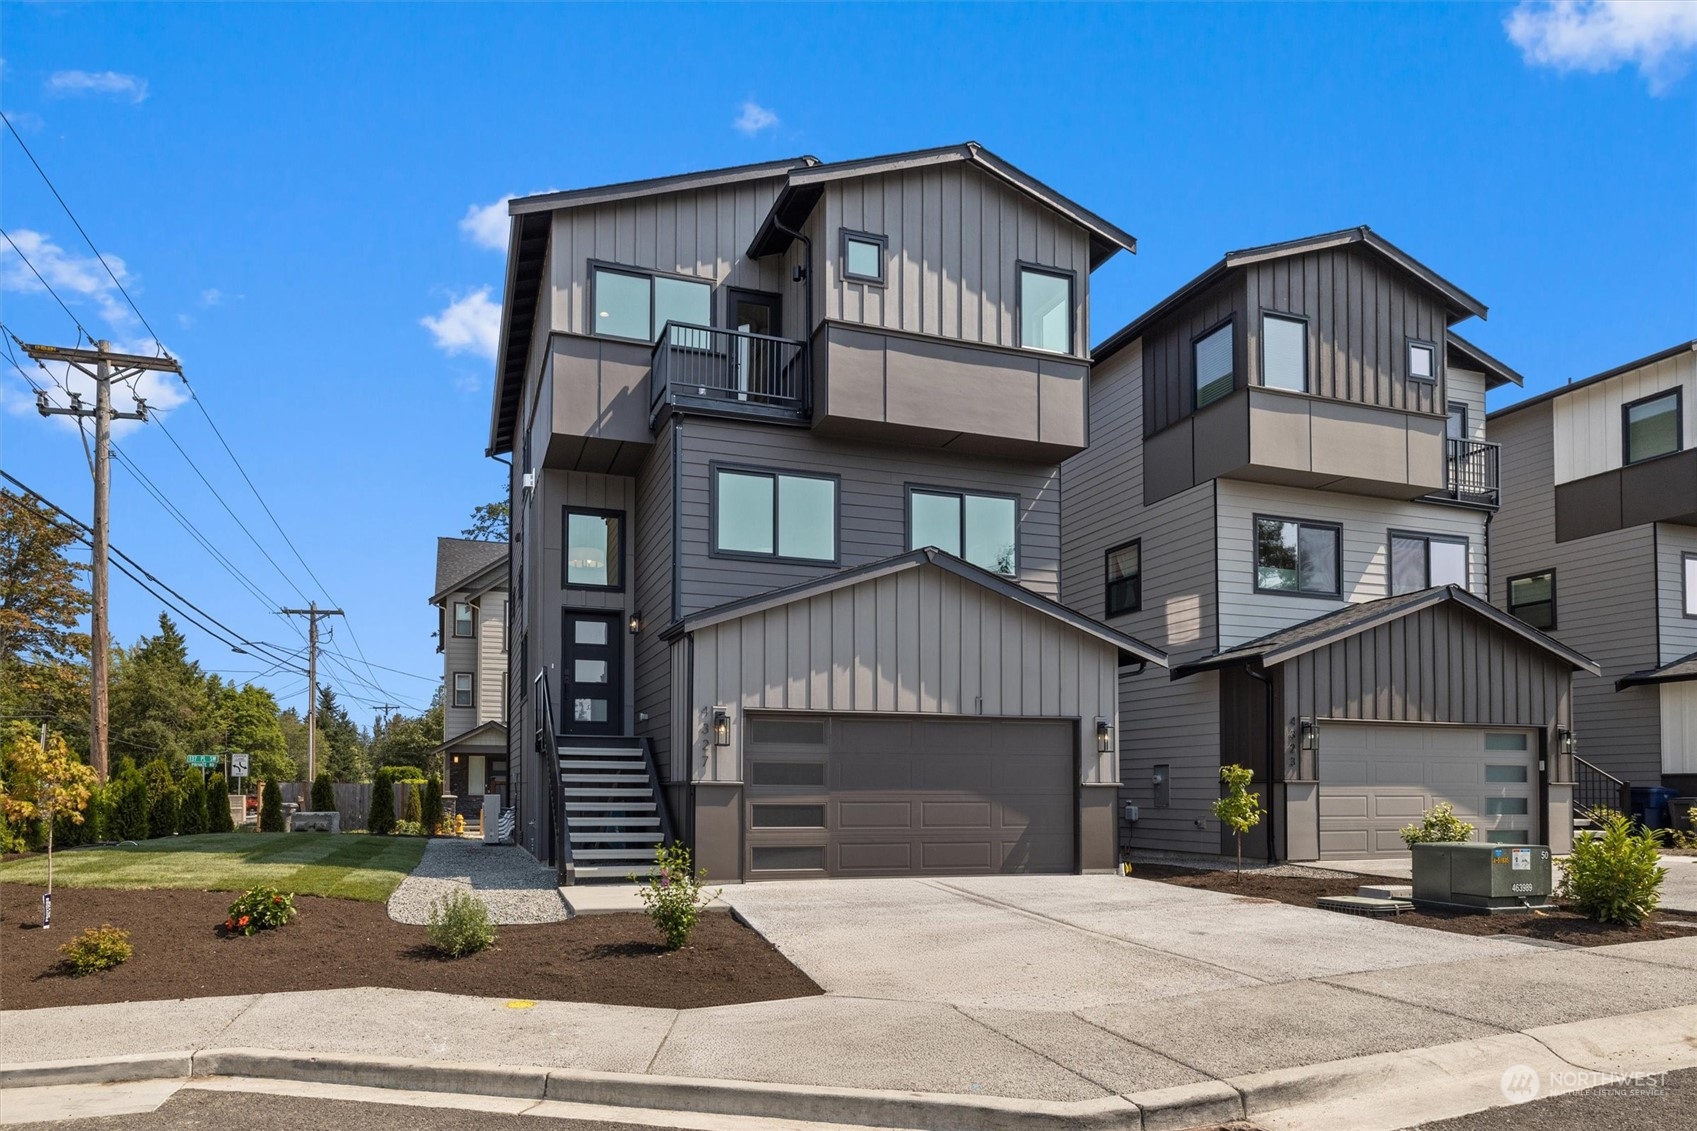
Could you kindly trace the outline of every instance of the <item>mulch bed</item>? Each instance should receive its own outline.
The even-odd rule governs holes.
[[[1681,922],[1697,924],[1697,914],[1660,910],[1641,928],[1599,924],[1574,912],[1559,909],[1540,916],[1528,913],[1490,914],[1416,910],[1378,921],[1423,927],[1477,936],[1508,934],[1584,947],[1697,936],[1697,927],[1676,925]],[[1133,877],[1313,908],[1319,896],[1354,895],[1361,884],[1407,884],[1407,880],[1341,873],[1325,879],[1245,873],[1240,877],[1233,871],[1205,871],[1147,863],[1134,865]]]
[[[233,894],[179,890],[60,889],[54,893],[52,929],[39,929],[41,887],[0,884],[0,1010],[287,991],[379,987],[481,996],[670,1008],[693,1008],[818,995],[822,990],[757,933],[723,912],[704,912],[686,948],[667,954],[653,925],[641,913],[590,915],[560,923],[498,927],[495,947],[451,962],[434,955],[423,927],[391,922],[383,904],[299,895],[296,919],[282,929],[226,937],[222,927]],[[128,930],[135,955],[121,967],[80,978],[59,973],[57,948],[85,928],[105,923]]]

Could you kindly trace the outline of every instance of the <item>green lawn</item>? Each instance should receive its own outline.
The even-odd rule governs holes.
[[[255,833],[242,832],[165,838],[145,841],[133,846],[84,848],[54,853],[54,886],[134,889],[179,888],[237,892],[264,883],[295,893],[384,902],[421,859],[424,839],[350,835]],[[0,864],[0,882],[43,885],[46,879],[46,856],[35,856]]]

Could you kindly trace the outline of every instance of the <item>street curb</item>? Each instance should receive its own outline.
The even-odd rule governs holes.
[[[0,1090],[42,1086],[130,1082],[159,1079],[187,1078],[192,1075],[194,1053],[185,1051],[144,1053],[21,1064],[0,1064]]]
[[[193,1055],[193,1075],[270,1078],[415,1091],[471,1094],[537,1100],[544,1098],[549,1074],[548,1068],[467,1062],[437,1062],[400,1057],[314,1053],[245,1048],[207,1049]]]

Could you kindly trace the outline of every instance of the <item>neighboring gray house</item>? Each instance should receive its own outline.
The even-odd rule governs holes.
[[[1119,667],[1164,665],[1162,652],[1060,605],[1060,461],[1086,444],[1090,273],[1132,237],[972,143],[938,149],[834,164],[807,157],[514,200],[489,454],[512,456],[512,490],[511,751],[520,843],[573,878],[622,876],[651,859],[655,842],[681,839],[715,879],[1105,869],[1115,866]]]
[[[1597,670],[1586,657],[1489,606],[1488,526],[1499,502],[1498,448],[1485,437],[1485,392],[1521,378],[1449,329],[1486,309],[1478,301],[1365,227],[1232,253],[1104,342],[1092,359],[1088,445],[1063,464],[1063,601],[1169,652],[1173,669],[1123,673],[1119,689],[1125,846],[1197,852],[1230,851],[1230,835],[1211,814],[1223,763],[1250,765],[1270,815],[1255,834],[1257,851],[1279,859],[1351,858],[1404,852],[1398,830],[1435,803],[1448,800],[1492,842],[1568,844],[1571,775],[1560,748],[1569,723],[1571,672]]]
[[[1580,803],[1618,807],[1618,787],[1590,768],[1638,786],[1666,784],[1687,795],[1697,793],[1697,340],[1684,343],[1492,413],[1491,434],[1504,445],[1503,508],[1491,528],[1493,601],[1599,661],[1602,676],[1581,676],[1574,684],[1574,718],[1580,753]]]
[[[438,650],[443,656],[443,698],[444,742],[437,752],[444,760],[445,791],[459,798],[459,810],[471,816],[481,814],[484,794],[501,795],[504,805],[510,803],[508,788],[507,682],[508,543],[438,537],[436,587],[430,602],[439,609]]]

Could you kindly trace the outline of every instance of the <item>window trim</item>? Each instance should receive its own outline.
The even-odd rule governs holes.
[[[1513,617],[1537,631],[1548,633],[1556,630],[1559,624],[1559,612],[1557,572],[1556,566],[1511,576],[1506,580],[1504,593],[1506,611]],[[1547,602],[1550,606],[1550,623],[1548,627],[1541,628],[1522,618],[1517,610],[1524,605],[1517,605],[1513,597],[1514,583],[1543,577],[1548,574],[1550,585],[1550,595]],[[1528,602],[1524,604],[1541,604],[1546,602]]]
[[[1077,357],[1079,350],[1079,324],[1078,309],[1079,279],[1076,271],[1031,261],[1015,260],[1016,301],[1015,320],[1016,343],[1019,348],[1059,357]],[[1061,351],[1024,343],[1023,309],[1024,299],[1023,276],[1027,271],[1065,280],[1068,286],[1067,308],[1068,318],[1068,349]]]
[[[657,343],[660,327],[654,326],[654,300],[653,279],[662,278],[707,286],[709,302],[708,313],[710,325],[714,314],[713,308],[716,283],[714,279],[590,258],[588,262],[588,285],[586,289],[588,301],[588,336],[609,340],[644,344],[651,347]],[[596,325],[596,274],[599,270],[648,280],[648,321],[651,329],[649,338],[635,338],[622,335],[598,332]]]
[[[1251,576],[1254,593],[1266,595],[1335,601],[1343,599],[1344,578],[1343,563],[1343,524],[1262,513],[1252,513],[1250,535]],[[1325,593],[1295,589],[1275,589],[1262,587],[1259,580],[1258,538],[1257,531],[1259,524],[1264,521],[1296,524],[1300,528],[1305,526],[1332,530],[1336,534],[1335,551],[1335,575],[1338,587],[1335,592]]]
[[[1692,575],[1691,564],[1697,561],[1697,552],[1682,552],[1680,559],[1680,578],[1682,598],[1681,608],[1683,617],[1689,619],[1697,619],[1697,587],[1691,584]]]
[[[1439,349],[1436,342],[1416,338],[1411,336],[1405,338],[1405,376],[1407,380],[1435,387],[1439,384],[1441,374]],[[1425,348],[1429,350],[1432,358],[1431,374],[1428,378],[1414,375],[1412,364],[1413,352],[1415,348]]]
[[[1461,414],[1462,436],[1453,438],[1463,442],[1471,441],[1471,413],[1469,404],[1464,401],[1449,399],[1445,405],[1446,429],[1447,436],[1447,422],[1452,411],[1459,409]]]
[[[840,262],[844,281],[873,285],[881,287],[886,286],[888,277],[889,239],[887,235],[852,229],[844,227],[840,229]],[[879,274],[875,277],[852,272],[849,267],[848,243],[852,240],[879,244]]]
[[[961,500],[960,521],[961,560],[966,561],[964,554],[966,546],[966,514],[965,499],[969,496],[979,498],[1008,500],[1014,502],[1014,568],[1012,573],[1004,574],[996,570],[967,562],[996,576],[1012,579],[1018,579],[1023,556],[1020,545],[1021,497],[1016,493],[966,489],[914,482],[904,484],[904,545],[910,547],[909,552],[923,547],[913,547],[913,495],[917,492],[931,495],[956,497]]]
[[[478,608],[475,601],[459,601],[451,601],[451,606],[449,618],[451,625],[450,629],[453,639],[475,639],[477,635],[477,624]],[[462,607],[466,608],[468,612],[467,624],[469,631],[462,633],[460,629],[460,623],[458,611]]]
[[[1685,448],[1683,387],[1677,385],[1621,405],[1621,467],[1632,466],[1653,460],[1679,454]],[[1674,400],[1675,446],[1671,451],[1643,457],[1635,460],[1628,459],[1630,430],[1629,423],[1629,412],[1635,407],[1671,396]]]
[[[1141,550],[1141,536],[1108,548],[1104,552],[1104,618],[1109,618],[1132,614],[1141,611],[1142,601],[1143,556]],[[1134,546],[1138,549],[1138,570],[1135,576],[1135,595],[1132,603],[1129,607],[1117,608],[1112,604],[1111,595],[1115,580],[1107,574],[1114,554]]]
[[[709,557],[740,561],[775,562],[812,566],[840,566],[842,550],[842,512],[841,475],[832,473],[814,472],[728,462],[709,461],[710,506],[707,537]],[[778,548],[781,544],[781,532],[779,524],[779,494],[776,479],[786,477],[830,481],[833,485],[833,558],[798,557],[782,554]],[[717,542],[720,509],[719,490],[720,473],[725,471],[742,474],[764,476],[774,480],[772,506],[774,552],[766,553],[720,549]]]
[[[1260,312],[1261,318],[1259,386],[1281,392],[1311,393],[1310,351],[1309,336],[1311,325],[1308,317],[1273,308],[1261,307]],[[1300,324],[1303,328],[1302,343],[1302,387],[1298,391],[1267,385],[1267,344],[1266,323],[1269,318]]]
[[[1240,335],[1236,335],[1234,313],[1191,337],[1189,345],[1190,359],[1190,373],[1189,390],[1191,413],[1196,413],[1227,398],[1238,390],[1237,378],[1240,368],[1238,364]],[[1204,404],[1197,402],[1201,391],[1196,363],[1197,345],[1228,325],[1232,330],[1232,362],[1231,377],[1232,383],[1230,389]]]
[[[562,504],[561,587],[570,591],[616,593],[625,592],[627,520],[626,511],[579,506],[572,504]],[[618,517],[618,545],[611,560],[617,563],[616,575],[619,581],[615,584],[605,585],[569,581],[570,519],[573,514],[602,518]]]
[[[1422,589],[1434,587],[1431,575],[1431,543],[1438,542],[1462,545],[1465,555],[1463,589],[1471,593],[1472,548],[1470,538],[1465,535],[1440,534],[1417,530],[1391,527],[1387,530],[1386,549],[1386,574],[1387,596],[1403,595],[1395,592],[1393,546],[1394,539],[1419,540],[1424,543],[1423,558],[1425,584]]]
[[[476,681],[474,672],[464,671],[456,671],[451,674],[450,687],[450,705],[456,709],[476,709]],[[465,676],[467,683],[467,700],[464,704],[458,701],[460,690],[457,682],[461,676]]]

